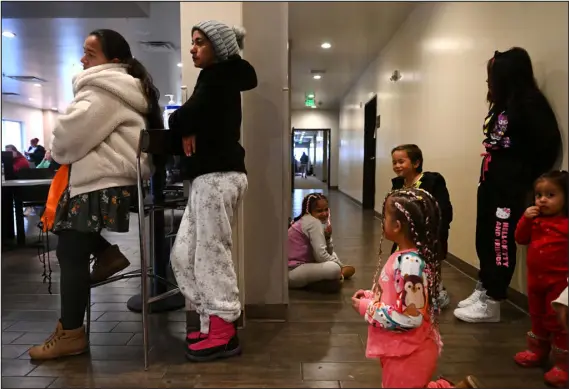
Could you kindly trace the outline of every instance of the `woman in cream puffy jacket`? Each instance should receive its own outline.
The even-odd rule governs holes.
[[[80,354],[89,350],[83,322],[91,283],[100,281],[127,267],[129,263],[117,247],[112,245],[100,235],[103,228],[115,232],[127,232],[129,227],[130,204],[136,199],[136,155],[140,131],[145,128],[163,128],[158,100],[159,94],[144,66],[133,57],[128,42],[118,33],[111,30],[96,30],[89,35],[84,43],[83,70],[73,78],[74,99],[65,113],[61,115],[53,131],[49,157],[61,165],[70,165],[69,183],[57,206],[53,230],[58,236],[57,255],[61,272],[61,316],[54,333],[43,345],[32,347],[29,352],[31,359],[42,360]],[[92,274],[88,273],[91,254],[96,258]],[[144,159],[144,176],[150,176],[150,169]]]

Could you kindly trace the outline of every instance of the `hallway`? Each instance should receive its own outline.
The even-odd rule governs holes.
[[[367,331],[366,323],[350,307],[350,297],[356,289],[370,287],[382,228],[373,213],[362,212],[358,205],[342,194],[333,192],[329,195],[332,212],[333,234],[338,255],[344,262],[356,266],[357,272],[353,279],[347,282],[341,294],[325,296],[296,291],[290,293],[289,322],[283,323],[247,322],[246,328],[240,332],[244,353],[240,358],[205,364],[191,364],[185,361],[183,353],[185,324],[185,313],[181,311],[153,317],[151,366],[148,372],[143,371],[140,315],[128,312],[125,302],[139,290],[140,281],[135,279],[98,288],[93,291],[91,353],[83,356],[35,364],[29,361],[26,351],[32,344],[43,341],[53,329],[58,316],[59,295],[48,295],[47,286],[41,283],[42,268],[33,249],[2,253],[2,387],[48,387],[52,388],[87,387],[137,388],[160,387],[192,388],[235,387],[346,387],[380,387],[381,373],[377,362],[366,360],[364,354]],[[471,325],[456,322],[450,308],[443,313],[440,326],[445,345],[438,372],[456,381],[468,374],[476,374],[486,387],[544,387],[539,370],[525,370],[516,366],[512,359],[513,354],[525,346],[525,334],[529,327],[529,318],[510,304],[504,304],[502,311],[503,323]],[[449,266],[444,266],[444,279],[454,305],[471,292],[475,282]],[[296,215],[304,193],[296,190],[294,207]],[[58,267],[54,264],[54,293],[59,292]],[[124,237],[123,245],[135,245],[131,237]],[[384,243],[384,250],[388,253],[389,245]],[[131,256],[131,263],[139,261]]]

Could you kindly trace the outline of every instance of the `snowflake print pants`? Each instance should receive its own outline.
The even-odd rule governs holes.
[[[216,316],[228,322],[235,322],[241,314],[241,305],[239,299],[238,283],[232,259],[232,225],[234,214],[247,189],[248,183],[245,173],[229,172],[202,175],[196,178],[191,184],[189,199],[171,253],[171,262],[178,285],[186,300],[186,308],[195,310],[200,315],[201,333],[209,333],[209,316]]]

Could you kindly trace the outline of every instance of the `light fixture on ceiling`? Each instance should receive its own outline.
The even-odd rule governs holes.
[[[312,77],[316,80],[320,80],[322,77],[321,75],[317,74]]]
[[[34,86],[37,87],[42,87],[42,85],[38,83],[35,83]]]
[[[54,111],[58,111],[58,108],[56,107],[52,107],[51,110]]]
[[[310,107],[313,109],[316,109],[318,107],[314,105]]]
[[[182,64],[181,62],[177,64],[177,67],[181,67],[179,68],[183,67],[183,62]]]
[[[10,31],[3,31],[2,34],[3,37],[10,38],[15,38],[16,36],[16,34]]]
[[[312,94],[308,94],[306,97],[310,99],[314,99],[315,95],[311,93]]]
[[[329,42],[325,42],[321,44],[321,48],[326,49],[330,49],[332,46]]]

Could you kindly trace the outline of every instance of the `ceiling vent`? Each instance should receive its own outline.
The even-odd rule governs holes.
[[[6,77],[16,81],[22,82],[33,83],[45,83],[48,81],[47,80],[34,76],[22,76],[16,75],[14,76],[6,76]]]
[[[177,48],[175,46],[172,42],[164,41],[140,41],[139,43],[142,47],[144,51],[151,52],[168,52],[173,51]]]
[[[14,92],[2,92],[2,96],[19,96],[19,94]]]

